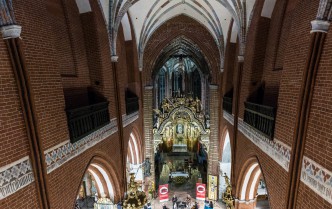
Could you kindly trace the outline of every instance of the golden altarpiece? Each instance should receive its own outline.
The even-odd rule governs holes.
[[[154,140],[154,145],[155,151],[162,149],[163,152],[196,152],[201,143],[208,153],[210,130],[210,125],[209,117],[203,113],[201,102],[198,98],[195,99],[191,97],[175,97],[173,98],[165,98],[162,103],[160,109],[155,109]]]

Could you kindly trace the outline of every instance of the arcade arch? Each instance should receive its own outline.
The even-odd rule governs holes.
[[[134,130],[130,133],[128,144],[127,159],[127,172],[128,182],[130,177],[129,173],[135,173],[135,180],[141,182],[143,181],[143,172],[142,168],[143,158],[141,150],[142,150],[142,147],[139,139],[138,136]]]
[[[118,179],[114,173],[113,166],[108,163],[104,160],[96,156],[90,163],[86,170],[81,183],[79,189],[75,205],[81,208],[93,208],[95,204],[101,203],[105,204],[112,205],[117,201],[120,194],[119,190],[120,186],[118,184],[115,180]]]
[[[247,161],[244,165],[241,171],[240,176],[237,182],[236,196],[235,203],[235,209],[253,209],[257,208],[257,205],[260,204],[264,204],[264,208],[268,209],[269,208],[267,188],[266,188],[264,180],[262,171],[258,161],[254,158]],[[263,202],[264,203],[259,203],[259,201]]]
[[[219,177],[220,181],[219,182],[219,198],[222,198],[222,193],[224,193],[226,189],[227,186],[225,180],[223,176],[227,175],[230,179],[231,175],[231,150],[230,137],[228,129],[225,129],[223,136],[223,143],[222,154],[220,162],[220,168],[219,173],[220,171]]]

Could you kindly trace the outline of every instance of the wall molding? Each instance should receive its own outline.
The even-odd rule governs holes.
[[[139,118],[139,112],[137,111],[128,115],[124,114],[123,116],[122,114],[123,128],[129,125],[135,121]]]
[[[8,165],[4,166],[0,168],[0,200],[18,191],[28,185],[34,181],[34,175],[32,169],[30,160],[28,156],[25,157]]]
[[[277,139],[275,137],[272,141],[243,121],[244,120],[240,118],[239,117],[238,122],[239,131],[246,136],[247,140],[248,139],[258,147],[275,161],[283,168],[288,172],[289,168],[290,159],[291,147],[283,143]]]
[[[270,157],[275,161],[283,168],[288,172],[289,168],[290,159],[291,147],[283,143],[274,137],[273,141],[266,137],[262,134],[246,123],[240,118],[238,118],[238,130],[248,139]],[[230,124],[234,125],[234,116],[224,111],[223,112],[223,116]]]
[[[332,172],[328,170],[319,164],[305,156],[303,158],[301,173],[301,181],[321,197],[331,204],[332,204]]]
[[[68,140],[57,145],[45,151],[44,150],[45,159],[47,167],[47,173],[50,173],[61,166],[68,161],[75,157],[79,155],[88,149],[94,146],[108,137],[118,131],[117,121],[116,117],[110,121],[109,124],[101,128],[85,137],[77,142],[73,143],[73,144]]]
[[[230,124],[234,125],[234,116],[231,114],[224,110],[223,111],[223,115],[224,119],[226,119]]]

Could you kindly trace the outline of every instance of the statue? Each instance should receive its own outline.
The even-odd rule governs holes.
[[[225,182],[227,186],[230,185],[231,185],[230,182],[230,180],[226,173],[225,172],[223,177],[225,178]]]
[[[197,96],[196,98],[196,112],[199,113],[201,112],[202,107],[201,102],[198,98]]]
[[[210,119],[209,115],[206,115],[205,118],[206,128],[209,129],[210,127]]]
[[[167,99],[164,99],[162,103],[162,108],[164,113],[168,113],[170,108],[170,104],[168,103]]]
[[[197,102],[194,100],[192,100],[190,107],[191,108],[193,112],[195,112],[197,107]]]
[[[145,193],[141,191],[138,191],[138,185],[136,181],[135,183],[135,178],[134,173],[131,173],[130,176],[130,181],[128,185],[128,193],[127,191],[128,196],[125,199],[123,204],[123,208],[126,209],[138,209],[142,208],[145,203],[146,205],[147,199]]]
[[[164,114],[158,109],[153,109],[153,110],[155,113],[157,117],[164,118]]]
[[[225,182],[227,186],[226,189],[226,190],[223,194],[222,198],[223,200],[226,204],[226,208],[229,209],[234,209],[234,198],[232,196],[232,187],[230,183],[229,177],[228,177],[225,172],[224,174]]]
[[[150,172],[151,166],[151,161],[150,163],[149,158],[146,158],[145,162],[144,163],[144,177],[148,177],[151,176],[151,170]]]

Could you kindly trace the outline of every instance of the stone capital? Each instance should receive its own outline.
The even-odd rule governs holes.
[[[22,27],[18,25],[8,25],[6,26],[2,26],[0,29],[0,30],[2,34],[3,39],[10,39],[19,38],[21,33]]]
[[[112,56],[111,59],[112,62],[118,62],[118,56]]]
[[[144,87],[146,90],[152,90],[153,88],[153,86],[152,85],[148,85]]]
[[[327,33],[329,29],[330,23],[328,21],[320,20],[313,20],[312,22],[311,20],[312,29],[310,33],[317,33],[315,32]]]
[[[243,55],[239,55],[238,58],[238,62],[243,63],[244,61],[244,56]]]
[[[218,85],[211,84],[209,85],[210,89],[217,90],[218,89]]]

